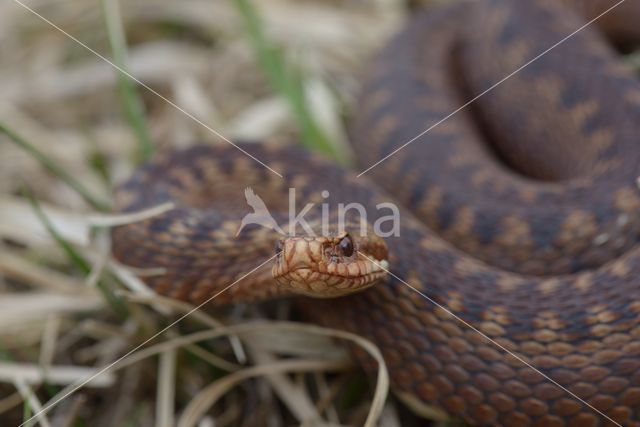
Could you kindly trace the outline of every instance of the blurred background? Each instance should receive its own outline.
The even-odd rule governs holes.
[[[376,384],[351,362],[343,346],[302,326],[283,330],[263,319],[297,319],[288,301],[212,310],[191,316],[150,343],[144,342],[191,308],[187,305],[149,295],[132,274],[114,263],[109,256],[108,227],[124,219],[108,215],[114,186],[128,177],[137,164],[161,149],[197,142],[222,142],[211,129],[232,140],[294,139],[347,165],[351,162],[346,126],[354,109],[367,59],[401,26],[413,7],[429,7],[397,0],[262,0],[258,1],[144,0],[121,2],[114,0],[8,0],[0,3],[0,289],[0,426],[19,425],[53,402],[58,405],[28,425],[57,426],[217,426],[362,425],[369,412],[382,409],[381,426],[421,424],[386,396],[386,384]],[[140,356],[113,367],[71,395],[73,388],[137,346],[159,344]],[[224,326],[258,319],[266,328],[252,335]],[[178,339],[202,331],[215,331],[220,337],[183,343]],[[116,66],[136,79],[117,72]]]

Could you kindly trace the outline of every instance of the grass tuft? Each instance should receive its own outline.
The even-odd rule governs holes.
[[[94,208],[103,212],[111,210],[109,204],[97,197],[63,168],[52,160],[46,155],[37,149],[34,145],[29,143],[22,137],[10,129],[5,124],[0,123],[0,133],[4,134],[17,145],[26,151],[42,165],[43,167],[56,176],[72,188],[88,203]]]
[[[301,132],[301,142],[306,147],[336,159],[342,163],[344,159],[330,142],[328,138],[321,129],[311,113],[305,93],[303,76],[293,64],[287,63],[282,51],[273,45],[266,37],[262,23],[255,9],[248,0],[235,0],[234,3],[243,20],[250,41],[258,61],[273,88],[285,98]]]
[[[87,277],[91,273],[91,264],[81,255],[75,249],[56,229],[44,212],[30,190],[24,185],[22,191],[24,197],[29,200],[34,212],[54,240],[63,251],[73,266],[79,270]],[[125,303],[120,297],[116,296],[112,290],[101,281],[98,281],[97,285],[104,297],[106,301],[117,315],[123,319],[127,318],[129,314],[128,309]]]
[[[127,121],[137,140],[138,145],[136,160],[140,162],[150,159],[154,152],[154,148],[147,125],[144,104],[137,91],[131,79],[124,73],[119,70],[113,70],[117,73],[118,91],[122,107]],[[111,49],[114,63],[122,70],[127,70],[126,60],[127,54],[127,45],[125,32],[122,23],[118,0],[101,0],[107,34]]]

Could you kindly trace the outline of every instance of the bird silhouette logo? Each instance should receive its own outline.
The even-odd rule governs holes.
[[[242,220],[239,228],[236,234],[236,238],[238,236],[244,227],[250,224],[257,224],[275,231],[281,234],[285,234],[270,213],[263,200],[257,195],[255,193],[251,187],[247,187],[244,192],[246,200],[248,205],[253,208],[253,212],[245,215]]]

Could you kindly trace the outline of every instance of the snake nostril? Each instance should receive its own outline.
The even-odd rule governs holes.
[[[276,242],[275,249],[275,254],[278,255],[282,252],[283,248],[283,244],[281,240],[279,240]]]

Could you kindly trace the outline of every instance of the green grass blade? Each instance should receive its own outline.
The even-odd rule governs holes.
[[[117,75],[118,87],[121,104],[128,123],[135,135],[138,143],[137,157],[139,161],[149,160],[155,150],[147,126],[144,105],[136,89],[132,80],[124,73],[117,69]],[[102,5],[106,28],[114,63],[123,70],[127,70],[126,64],[127,48],[126,38],[119,10],[118,0],[102,0]]]
[[[23,402],[23,423],[24,423],[29,427],[33,425],[34,424],[28,423],[27,423],[33,415],[33,412],[28,398],[25,398]]]
[[[40,205],[33,195],[31,191],[24,187],[22,190],[23,196],[28,199],[34,212],[56,243],[61,247],[73,265],[77,268],[84,274],[89,274],[91,270],[90,264],[80,255],[75,250],[57,231],[42,209]]]
[[[89,275],[91,271],[91,266],[89,262],[85,260],[83,256],[79,254],[73,246],[60,235],[54,226],[45,214],[38,202],[31,192],[25,187],[23,187],[23,196],[28,199],[36,215],[54,240],[61,248],[67,256],[72,264],[84,274]],[[118,297],[101,281],[98,281],[98,287],[108,303],[116,314],[122,318],[128,317],[128,308],[122,299]]]
[[[274,89],[286,99],[300,129],[303,145],[339,160],[343,160],[335,146],[331,144],[328,138],[316,123],[309,109],[305,94],[303,78],[300,74],[291,64],[287,64],[283,54],[268,41],[264,33],[260,18],[248,0],[235,0],[234,2],[244,22],[249,38],[261,67]]]
[[[0,133],[4,134],[12,141],[27,152],[51,173],[55,175],[72,188],[88,203],[97,210],[106,211],[110,210],[109,204],[95,196],[85,187],[68,173],[65,169],[56,163],[16,133],[1,123],[0,124]]]

